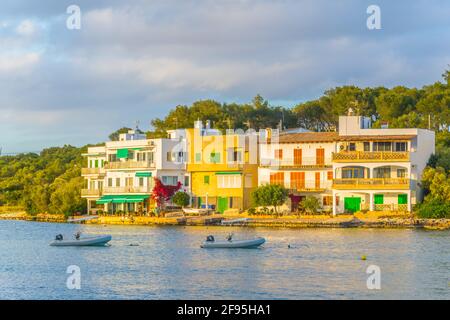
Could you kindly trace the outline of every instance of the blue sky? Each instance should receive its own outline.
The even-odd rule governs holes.
[[[438,81],[450,61],[450,1],[408,1],[316,0],[312,1],[286,0],[212,0],[208,1],[180,0],[176,1],[62,0],[27,1],[23,0],[3,0],[0,4],[0,145],[4,152],[37,151],[45,147],[71,144],[79,146],[106,140],[109,133],[122,126],[133,126],[138,119],[144,129],[149,129],[151,119],[164,116],[170,108],[180,104],[190,105],[194,100],[211,98],[226,102],[246,102],[259,93],[273,104],[294,105],[299,102],[318,97],[329,88],[349,84],[361,86],[420,86]],[[81,8],[81,30],[66,29],[67,6],[75,4]],[[367,6],[377,4],[381,10],[381,30],[367,30]]]

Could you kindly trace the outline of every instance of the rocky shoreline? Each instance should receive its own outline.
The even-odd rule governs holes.
[[[421,219],[409,216],[401,217],[387,217],[369,218],[349,216],[327,217],[328,216],[316,217],[253,217],[245,216],[248,221],[231,224],[233,226],[262,227],[287,228],[402,228],[417,229],[446,230],[450,229],[450,219]],[[195,217],[157,217],[135,216],[101,216],[96,219],[81,222],[86,224],[121,225],[169,225],[198,226],[222,226],[221,221],[229,221],[238,218],[242,218],[242,216],[229,217],[221,215],[211,215],[213,216]],[[30,215],[23,212],[0,214],[0,220],[16,220],[46,222],[63,223],[67,222],[67,218],[62,215],[42,214],[34,215]]]

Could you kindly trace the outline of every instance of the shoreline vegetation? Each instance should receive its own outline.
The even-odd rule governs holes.
[[[185,216],[181,213],[165,217],[157,217],[126,215],[118,216],[100,215],[97,219],[80,222],[84,224],[113,225],[184,226],[221,226],[226,227],[230,226],[253,227],[284,228],[387,228],[418,229],[441,230],[450,230],[450,219],[443,218],[439,219],[430,219],[418,218],[417,216],[408,214],[371,212],[365,213],[356,213],[353,215],[341,215],[334,217],[327,215],[301,215],[275,216],[265,215],[255,216],[244,213],[240,214],[216,214],[204,216]],[[18,211],[14,212],[0,213],[0,220],[14,220],[59,223],[68,223],[68,217],[61,214],[41,214],[33,215],[29,214],[24,211]],[[244,222],[240,222],[222,225],[221,221],[230,221],[244,218],[249,218]],[[72,218],[81,218],[87,216],[73,216]]]

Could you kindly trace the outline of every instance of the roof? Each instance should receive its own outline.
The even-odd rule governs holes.
[[[354,141],[381,141],[404,140],[409,140],[415,137],[415,135],[407,134],[409,135],[340,135],[336,132],[304,132],[302,133],[281,133],[277,142],[275,143],[301,143],[324,142]]]

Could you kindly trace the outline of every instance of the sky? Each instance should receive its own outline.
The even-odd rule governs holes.
[[[78,146],[105,141],[110,133],[123,126],[134,127],[138,119],[142,129],[148,130],[152,119],[165,116],[176,105],[189,105],[198,99],[215,99],[220,102],[248,102],[259,93],[273,105],[293,106],[301,102],[319,97],[328,89],[341,85],[374,86],[421,86],[441,80],[441,75],[450,63],[450,0],[387,1],[373,0],[310,0],[168,0],[158,1],[130,0],[126,1],[112,0],[1,0],[0,5],[0,147],[4,153],[38,151],[46,147],[70,144]],[[367,7],[374,4],[380,7],[381,29],[370,30],[367,26]],[[66,9],[71,5],[76,5],[81,9],[80,29],[67,29],[67,19],[72,16]]]

